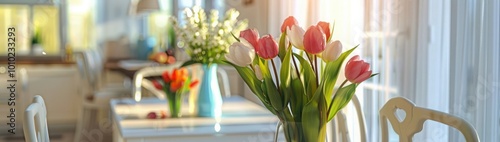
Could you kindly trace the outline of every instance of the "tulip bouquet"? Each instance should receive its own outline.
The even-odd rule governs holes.
[[[238,41],[229,46],[229,52],[226,56],[227,62],[235,68],[253,93],[261,100],[265,107],[279,118],[283,125],[286,141],[311,142],[321,142],[325,140],[326,129],[325,125],[332,119],[339,110],[346,106],[354,94],[357,86],[365,80],[375,75],[370,69],[370,65],[356,55],[349,60],[345,68],[345,79],[340,86],[335,86],[339,73],[344,61],[356,47],[342,53],[342,45],[340,41],[332,41],[333,27],[330,31],[330,24],[326,22],[320,22],[316,25],[310,26],[306,31],[301,28],[295,18],[291,16],[284,21],[281,27],[281,35],[278,42],[270,35],[259,37],[258,31],[254,29],[245,30],[240,33],[239,38],[233,35]],[[281,62],[279,70],[276,65],[276,61]],[[299,53],[293,52],[293,46]]]
[[[161,79],[157,79],[152,81],[152,82],[156,89],[164,91],[168,100],[171,117],[181,117],[182,95],[186,94],[189,90],[197,85],[199,81],[197,80],[193,80],[188,76],[188,72],[186,68],[182,68],[180,69],[175,69],[171,71],[173,72],[166,71],[162,74]]]
[[[238,21],[239,12],[234,9],[229,9],[221,21],[219,21],[219,14],[217,10],[212,10],[208,18],[204,10],[198,6],[196,6],[190,9],[188,8],[184,10],[185,17],[183,25],[176,18],[172,18],[175,32],[179,40],[179,45],[182,47],[187,47],[186,50],[191,59],[185,63],[187,64],[197,63],[208,64],[220,62],[226,52],[229,45],[235,41],[232,37],[230,33],[237,33],[247,27],[247,20]]]

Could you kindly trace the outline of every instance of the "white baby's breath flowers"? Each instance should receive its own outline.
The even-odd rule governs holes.
[[[184,48],[185,46],[189,55],[190,54],[192,62],[208,64],[220,61],[228,51],[228,47],[236,40],[230,34],[239,35],[239,32],[247,27],[247,20],[236,20],[240,13],[234,9],[230,9],[226,11],[225,16],[220,19],[218,10],[211,10],[208,16],[202,8],[198,6],[196,6],[190,9],[188,8],[184,10],[185,17],[183,19],[185,23],[179,23],[178,19],[172,17],[172,21],[177,38],[179,42],[183,42]]]

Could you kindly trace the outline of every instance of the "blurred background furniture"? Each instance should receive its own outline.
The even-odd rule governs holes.
[[[449,114],[429,109],[418,107],[407,99],[401,97],[397,97],[389,100],[380,110],[380,119],[382,134],[382,142],[388,142],[388,126],[387,121],[389,121],[393,129],[399,136],[399,142],[411,142],[414,135],[419,132],[423,129],[424,122],[427,120],[431,120],[445,124],[455,128],[461,132],[465,138],[466,142],[480,142],[479,138],[475,129],[472,125],[463,119]],[[399,109],[405,112],[404,118],[398,117],[395,112]]]
[[[75,132],[75,141],[111,141],[111,122],[109,102],[113,98],[130,97],[130,87],[126,87],[126,83],[111,84],[105,83],[103,75],[103,62],[104,64],[102,53],[97,49],[90,49],[84,52],[78,53],[77,62],[81,76],[86,82],[82,87],[88,87],[89,92],[83,92],[81,95],[81,105],[79,111],[78,120]]]
[[[38,95],[36,95],[33,99],[32,103],[26,108],[23,122],[24,123],[23,128],[25,140],[28,142],[49,142],[49,136],[47,122],[46,118],[47,114],[47,113],[44,101],[42,97]]]

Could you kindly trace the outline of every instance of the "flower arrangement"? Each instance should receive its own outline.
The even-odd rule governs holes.
[[[370,65],[364,61],[357,55],[351,58],[347,63],[345,70],[346,80],[335,90],[334,88],[343,63],[348,56],[356,47],[342,53],[342,45],[339,40],[332,41],[333,28],[326,22],[320,22],[316,25],[311,26],[306,30],[302,29],[294,17],[290,16],[283,23],[281,27],[281,35],[278,42],[270,35],[265,35],[260,38],[257,29],[248,29],[241,32],[237,42],[233,43],[229,48],[229,53],[225,55],[227,62],[235,68],[253,93],[261,100],[265,107],[279,118],[283,125],[286,141],[313,142],[325,141],[326,129],[325,124],[331,120],[339,110],[346,106],[354,94],[357,86],[365,80],[375,75],[370,69]],[[278,71],[275,61],[281,61],[281,67]],[[291,52],[294,46],[300,53]]]
[[[222,20],[219,21],[219,14],[217,10],[211,10],[210,14],[208,17],[203,9],[198,6],[196,6],[190,9],[188,8],[184,10],[185,18],[182,20],[186,23],[182,26],[176,18],[172,18],[175,32],[179,41],[179,45],[186,47],[187,52],[191,58],[187,63],[197,63],[208,64],[221,62],[227,50],[231,43],[235,42],[235,40],[230,33],[239,34],[239,32],[247,27],[247,20],[238,21],[239,12],[234,9],[229,9],[226,13]]]
[[[171,71],[173,72],[166,71],[162,74],[161,79],[153,80],[152,82],[156,89],[158,89],[164,91],[168,100],[171,117],[180,117],[181,115],[181,111],[180,111],[182,104],[182,95],[186,94],[189,90],[196,86],[199,82],[198,80],[193,80],[189,77],[187,69],[183,68],[179,69],[175,69]]]

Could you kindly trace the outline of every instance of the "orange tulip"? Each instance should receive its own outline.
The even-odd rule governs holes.
[[[168,71],[164,71],[166,72],[162,73],[162,79],[163,79],[165,83],[171,82],[171,78]]]
[[[179,68],[181,69],[173,69],[171,73],[169,71],[165,71],[162,75],[163,80],[164,78],[165,85],[169,87],[169,89],[171,92],[175,92],[179,90],[179,89],[183,89],[184,85],[189,78],[189,74],[187,69],[183,68]],[[162,85],[157,82],[153,82],[153,83],[157,89],[159,84],[161,86]],[[196,83],[192,83],[189,85],[196,85]]]
[[[171,92],[175,92],[181,88],[183,86],[184,82],[180,81],[175,81],[171,83],[170,86],[170,90]]]
[[[177,74],[179,74],[177,72],[179,71],[177,69],[173,69],[171,75],[170,75],[172,82],[176,81],[178,76]]]
[[[192,82],[191,82],[189,86],[190,89],[194,87],[198,84],[200,83],[198,82],[200,81],[196,80]]]

